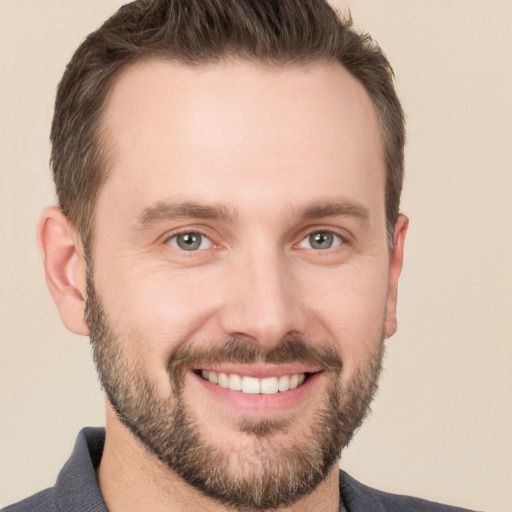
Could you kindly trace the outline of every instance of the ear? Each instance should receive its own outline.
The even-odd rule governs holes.
[[[83,247],[78,233],[73,224],[69,221],[58,207],[49,207],[44,209],[40,216],[37,226],[37,241],[43,261],[48,288],[57,306],[62,321],[66,328],[74,333],[88,336],[89,332],[85,320],[85,299],[86,295],[85,262]]]
[[[397,304],[398,284],[403,264],[404,244],[409,221],[407,217],[403,215],[399,215],[395,227],[393,239],[393,246],[389,264],[387,302],[385,330],[386,339],[390,337],[397,331],[397,313],[396,315]]]

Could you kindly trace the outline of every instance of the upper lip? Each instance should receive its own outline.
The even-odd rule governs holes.
[[[219,364],[200,366],[193,369],[197,371],[204,370],[218,373],[235,374],[256,378],[279,377],[286,375],[290,375],[308,373],[316,373],[323,370],[321,367],[298,364],[267,365],[257,364]]]

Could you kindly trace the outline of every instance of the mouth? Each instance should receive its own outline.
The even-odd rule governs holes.
[[[297,373],[261,378],[233,373],[218,372],[209,370],[196,370],[194,373],[203,379],[221,388],[239,392],[251,395],[273,395],[279,393],[284,393],[297,388],[302,385],[313,374],[307,373]]]
[[[221,363],[204,367],[190,368],[188,381],[191,386],[191,393],[196,397],[203,396],[209,406],[218,405],[238,417],[242,414],[247,417],[259,417],[263,414],[267,415],[278,415],[295,412],[314,403],[322,391],[326,379],[324,369],[314,365],[289,363],[269,365],[265,364],[243,364]]]

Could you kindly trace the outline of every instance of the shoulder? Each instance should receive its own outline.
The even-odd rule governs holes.
[[[371,488],[359,482],[343,471],[340,471],[340,491],[346,506],[348,512],[388,512],[469,512],[468,510],[425,500],[418,498],[389,493]]]
[[[81,430],[77,437],[72,454],[59,473],[55,486],[37,493],[19,502],[3,508],[0,512],[70,512],[74,511],[107,512],[96,478],[95,469],[101,459],[105,436],[104,428],[94,428],[88,427]]]
[[[54,488],[50,488],[26,498],[21,501],[8,506],[0,510],[0,512],[51,512],[55,511]]]

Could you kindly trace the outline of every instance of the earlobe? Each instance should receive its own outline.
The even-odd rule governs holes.
[[[397,331],[397,305],[398,285],[403,263],[404,248],[405,238],[409,222],[408,218],[404,215],[399,215],[395,227],[393,241],[393,246],[389,266],[387,304],[386,313],[385,334],[386,338],[391,337]]]
[[[85,301],[86,297],[85,274],[85,262],[82,245],[76,229],[58,207],[49,207],[44,209],[40,216],[37,227],[37,241],[43,261],[48,288],[57,306],[62,321],[68,330],[81,335],[88,335],[89,333],[85,320]]]

